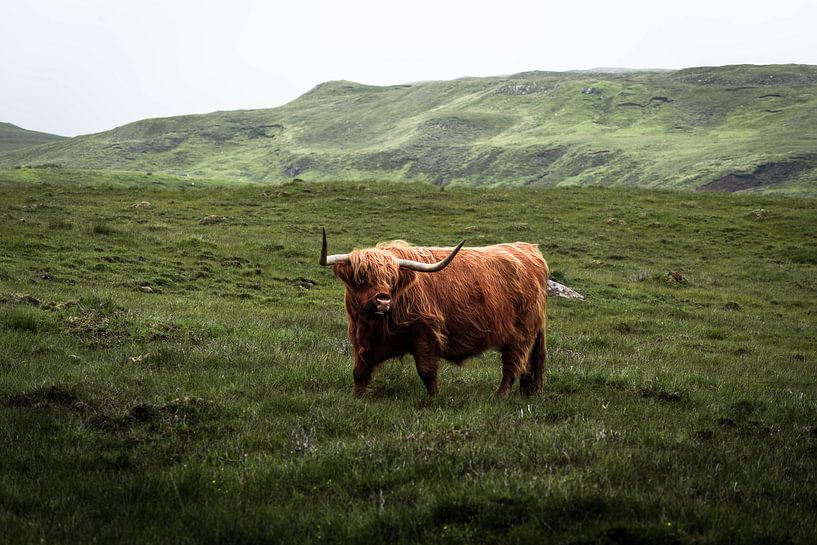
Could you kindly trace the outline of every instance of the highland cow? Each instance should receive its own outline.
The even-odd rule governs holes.
[[[527,396],[541,391],[546,353],[546,320],[548,297],[548,266],[536,245],[522,242],[509,243],[477,248],[463,248],[464,241],[454,248],[416,247],[402,241],[382,243],[373,248],[355,250],[348,254],[328,255],[325,229],[320,264],[333,267],[334,275],[344,282],[349,337],[354,348],[354,394],[360,395],[366,392],[376,368],[386,360],[411,353],[420,377],[430,395],[438,393],[438,359],[443,358],[458,365],[488,349],[499,349],[502,362],[502,378],[495,395],[506,396],[519,377],[521,392]]]

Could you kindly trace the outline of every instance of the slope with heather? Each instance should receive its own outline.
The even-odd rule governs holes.
[[[817,195],[817,67],[800,65],[696,67],[672,72],[531,72],[502,77],[474,78],[379,87],[343,81],[324,83],[287,105],[272,109],[225,112],[139,121],[107,132],[84,136],[0,156],[0,166],[55,164],[71,167],[148,171],[279,183],[299,177],[307,180],[368,179],[476,185],[587,185],[697,188],[721,191],[767,191]]]

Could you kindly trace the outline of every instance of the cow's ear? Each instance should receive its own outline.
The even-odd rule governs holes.
[[[405,289],[415,282],[417,277],[417,273],[412,270],[401,268],[399,270],[398,277],[394,290],[395,293],[399,292]]]
[[[343,262],[333,264],[333,269],[334,275],[348,285],[352,285],[352,275],[353,277],[352,269],[349,263]]]

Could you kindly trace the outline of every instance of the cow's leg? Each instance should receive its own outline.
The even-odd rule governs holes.
[[[418,360],[415,357],[415,362],[418,373],[426,388],[429,395],[433,395],[437,394],[439,390],[438,375],[438,359]]]
[[[354,366],[353,370],[354,384],[353,394],[357,396],[363,396],[367,391],[375,370],[384,359],[380,357],[375,353],[370,350],[358,349],[355,356]]]
[[[499,397],[504,397],[509,393],[517,377],[526,369],[528,362],[529,346],[511,345],[501,348],[502,364],[502,379],[499,387],[494,394]]]
[[[363,359],[359,357],[355,359],[355,363],[353,371],[354,383],[354,387],[353,392],[355,396],[362,396],[367,392],[368,386],[371,381],[373,372],[373,366],[368,365]]]
[[[527,368],[520,376],[520,390],[525,396],[537,394],[542,390],[544,371],[544,362],[547,356],[546,340],[544,328],[538,332],[529,356]]]
[[[439,391],[438,374],[438,368],[439,354],[433,343],[420,339],[416,342],[412,353],[414,358],[417,371],[426,388],[429,395],[435,395]]]
[[[353,373],[355,385],[354,386],[354,394],[360,396],[366,393],[370,383],[374,374],[382,363],[391,358],[402,355],[408,351],[404,345],[396,344],[383,344],[372,347],[370,343],[364,344],[358,342],[355,346],[356,349]]]
[[[535,394],[536,392],[534,373],[533,369],[527,368],[519,377],[520,387],[520,391],[523,395],[528,396]]]

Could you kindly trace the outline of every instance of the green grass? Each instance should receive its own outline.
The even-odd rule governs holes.
[[[4,122],[0,122],[0,154],[11,151],[59,140],[65,138],[60,136],[56,135],[23,129],[12,124]]]
[[[366,182],[261,186],[120,173],[27,169],[0,173],[0,531],[0,543],[364,543],[379,542],[468,543],[810,543],[817,523],[817,404],[815,306],[817,287],[817,207],[812,199],[606,188],[472,189]],[[352,397],[351,356],[339,282],[317,264],[321,225],[328,227],[330,252],[397,238],[428,245],[450,244],[465,237],[472,246],[519,239],[539,243],[556,277],[588,296],[585,302],[552,300],[549,311],[550,358],[542,396],[492,399],[501,374],[497,353],[485,354],[462,367],[442,366],[440,398],[429,401],[409,359],[387,363],[364,401]],[[208,214],[226,218],[208,226],[198,222]]]
[[[0,167],[52,164],[82,168],[102,168],[282,183],[298,177],[312,182],[344,179],[430,182],[439,185],[553,186],[570,185],[637,186],[657,188],[698,188],[728,175],[751,176],[773,166],[748,189],[737,186],[725,189],[817,196],[817,67],[802,65],[749,66],[745,65],[660,72],[601,73],[573,72],[532,72],[503,77],[469,78],[384,87],[368,86],[346,81],[325,82],[284,107],[143,120],[102,133],[75,138],[0,156]]]

